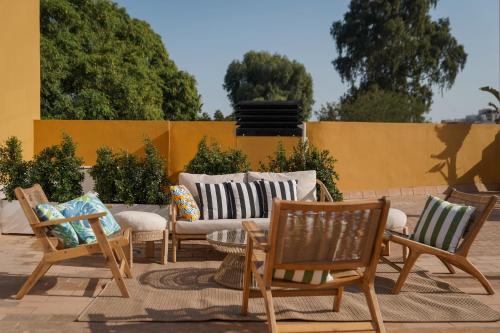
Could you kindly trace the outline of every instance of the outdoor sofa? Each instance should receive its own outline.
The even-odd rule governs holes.
[[[333,199],[326,187],[320,180],[316,179],[316,170],[302,171],[281,173],[263,172],[252,172],[218,175],[179,173],[179,185],[183,185],[190,191],[199,207],[200,201],[195,183],[216,184],[226,182],[250,182],[262,180],[277,181],[297,180],[297,201],[324,202],[332,202]],[[175,204],[171,204],[170,211],[170,229],[172,237],[172,260],[176,263],[177,255],[177,250],[181,245],[181,241],[186,240],[206,240],[207,234],[217,231],[224,230],[228,230],[243,229],[242,222],[250,219],[225,219],[189,221],[181,219],[177,219],[177,208]],[[399,230],[406,224],[406,215],[401,211],[394,209],[390,209],[387,228],[395,228]],[[269,217],[265,218],[250,218],[258,226],[269,228]]]

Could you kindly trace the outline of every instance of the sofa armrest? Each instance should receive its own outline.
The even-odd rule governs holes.
[[[316,183],[320,190],[318,201],[321,202],[332,202],[334,201],[333,198],[329,192],[325,185],[321,180],[317,179],[316,178]]]

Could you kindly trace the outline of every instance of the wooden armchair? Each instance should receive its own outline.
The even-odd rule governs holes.
[[[132,278],[132,274],[123,248],[130,246],[130,233],[128,229],[113,235],[108,238],[105,234],[101,224],[99,218],[106,215],[105,212],[47,221],[41,222],[35,213],[34,209],[37,204],[48,203],[47,197],[40,186],[37,184],[28,189],[16,188],[15,193],[36,237],[39,240],[44,252],[42,259],[28,279],[20,289],[16,295],[16,299],[22,299],[45,273],[49,270],[52,265],[65,260],[90,255],[96,253],[102,253],[114,277],[123,297],[129,297],[129,293],[121,275],[125,274],[127,278]],[[47,235],[47,227],[68,222],[87,219],[88,220],[97,239],[97,243],[85,244],[70,248],[59,249],[55,240]]]
[[[249,297],[264,297],[269,332],[287,332],[376,330],[378,332],[385,332],[383,321],[374,289],[374,278],[382,247],[382,241],[390,203],[384,198],[380,200],[330,203],[295,202],[274,200],[269,235],[269,239],[265,239],[263,231],[254,223],[250,221],[242,222],[248,235],[244,279],[242,314],[247,314]],[[339,311],[344,285],[358,284],[364,292],[372,319],[372,322],[350,323],[322,323],[276,322],[273,297],[334,295],[333,311]],[[302,271],[317,271],[324,276],[329,273],[330,278],[315,283],[286,279],[285,276],[305,276]],[[249,290],[253,276],[261,293]]]
[[[477,235],[493,209],[497,201],[497,197],[493,195],[481,195],[465,193],[452,189],[450,193],[446,196],[444,200],[452,203],[468,205],[476,208],[469,225],[458,246],[456,252],[453,253],[412,240],[402,235],[394,234],[390,234],[386,239],[402,245],[409,249],[409,254],[402,269],[395,265],[391,265],[401,271],[400,275],[394,287],[393,291],[395,294],[399,293],[407,278],[412,268],[420,255],[425,254],[435,255],[446,267],[451,274],[455,273],[454,266],[468,273],[479,280],[479,281],[490,295],[494,294],[494,290],[491,285],[485,277],[467,258],[468,253]]]

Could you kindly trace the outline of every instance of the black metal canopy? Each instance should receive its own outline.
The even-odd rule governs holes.
[[[298,126],[302,124],[299,120],[300,107],[296,101],[248,101],[238,103],[236,107],[235,117],[237,122],[238,127],[236,131],[236,136],[302,136],[302,129]]]

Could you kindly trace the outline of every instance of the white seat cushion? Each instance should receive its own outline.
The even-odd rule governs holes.
[[[138,211],[123,211],[114,215],[115,218],[122,227],[126,228],[130,228],[134,231],[150,231],[165,230],[167,226],[167,222],[166,219],[159,215],[154,213]]]
[[[251,218],[249,219],[230,219],[208,220],[200,220],[193,222],[188,221],[180,220],[176,222],[176,233],[181,234],[207,234],[215,231],[228,230],[243,229],[242,222],[245,221],[254,221],[257,225],[267,229],[269,226],[269,218]]]
[[[262,172],[247,172],[248,182],[255,181],[263,180],[272,181],[278,181],[297,180],[297,201],[316,201],[316,170],[311,170],[309,171],[286,172],[282,173]]]
[[[388,217],[386,225],[386,229],[391,230],[397,231],[401,231],[402,228],[406,226],[407,220],[407,215],[402,211],[398,209],[392,208],[389,209]]]

